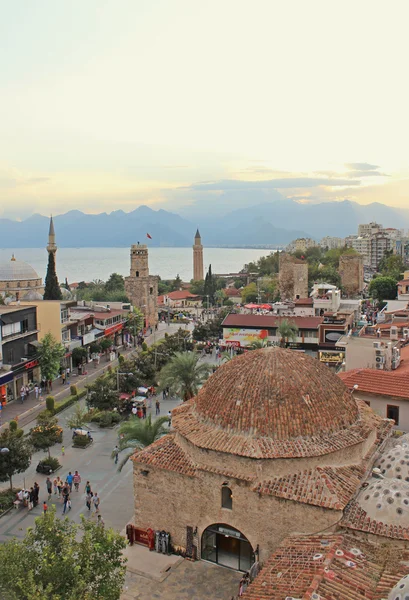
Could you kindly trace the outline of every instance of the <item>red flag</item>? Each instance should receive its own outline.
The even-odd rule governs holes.
[[[147,238],[152,239],[151,235],[148,233],[146,234]]]

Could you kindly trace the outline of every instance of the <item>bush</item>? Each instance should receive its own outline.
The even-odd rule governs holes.
[[[47,396],[46,399],[46,405],[47,411],[48,411],[52,414],[54,414],[55,410],[55,400],[53,396]]]
[[[70,396],[64,400],[55,404],[55,412],[56,414],[64,410],[82,398],[86,396],[86,390],[83,390],[74,396]]]
[[[71,396],[77,396],[77,389],[76,385],[72,384],[71,386],[70,384],[70,392]]]
[[[39,461],[39,466],[47,465],[48,466],[54,471],[58,469],[61,465],[58,459],[54,457],[49,457]]]
[[[91,443],[87,435],[76,435],[73,439],[73,446],[76,447],[83,448],[87,446]]]
[[[142,349],[143,351],[147,351],[148,350],[148,346],[145,341],[144,343],[143,341],[142,345]]]
[[[99,411],[101,412],[96,412],[91,416],[90,421],[98,423],[101,428],[111,427],[121,421],[121,416],[115,411]]]
[[[11,422],[10,420],[9,427],[10,431],[16,431],[18,427],[18,425],[17,421],[13,420]]]
[[[12,507],[13,507],[13,503],[16,498],[16,493],[20,490],[16,489],[6,489],[8,490],[1,491],[0,494],[0,514],[6,511]]]

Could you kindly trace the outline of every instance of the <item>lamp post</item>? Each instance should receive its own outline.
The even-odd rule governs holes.
[[[134,374],[132,373],[121,372],[117,371],[117,391],[119,394],[119,376],[122,375],[127,376],[131,376]]]

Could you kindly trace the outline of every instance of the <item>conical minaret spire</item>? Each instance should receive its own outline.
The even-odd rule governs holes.
[[[55,242],[55,233],[54,229],[53,218],[51,214],[50,220],[47,250],[49,253],[51,252],[55,253],[57,250],[57,246]]]

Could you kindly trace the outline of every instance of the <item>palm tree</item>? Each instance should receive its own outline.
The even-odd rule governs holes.
[[[120,451],[129,450],[119,464],[118,471],[121,471],[128,460],[133,453],[135,449],[141,449],[150,445],[162,436],[166,434],[165,423],[169,422],[168,416],[160,417],[152,422],[151,415],[148,415],[146,419],[141,419],[135,416],[131,416],[128,421],[122,423],[119,430],[119,444],[118,446]],[[114,452],[111,456],[114,457]]]
[[[269,347],[271,345],[270,344],[267,340],[259,339],[255,339],[248,347],[248,349],[253,350]]]
[[[297,336],[298,332],[298,328],[296,324],[284,318],[280,323],[277,329],[277,334],[280,338],[280,345],[285,348],[289,340],[295,340]]]
[[[207,378],[212,369],[210,365],[206,364],[199,364],[199,356],[191,352],[177,352],[165,366],[161,370],[158,377],[159,383],[159,389],[169,388],[171,392],[187,401],[196,395],[200,387]]]

